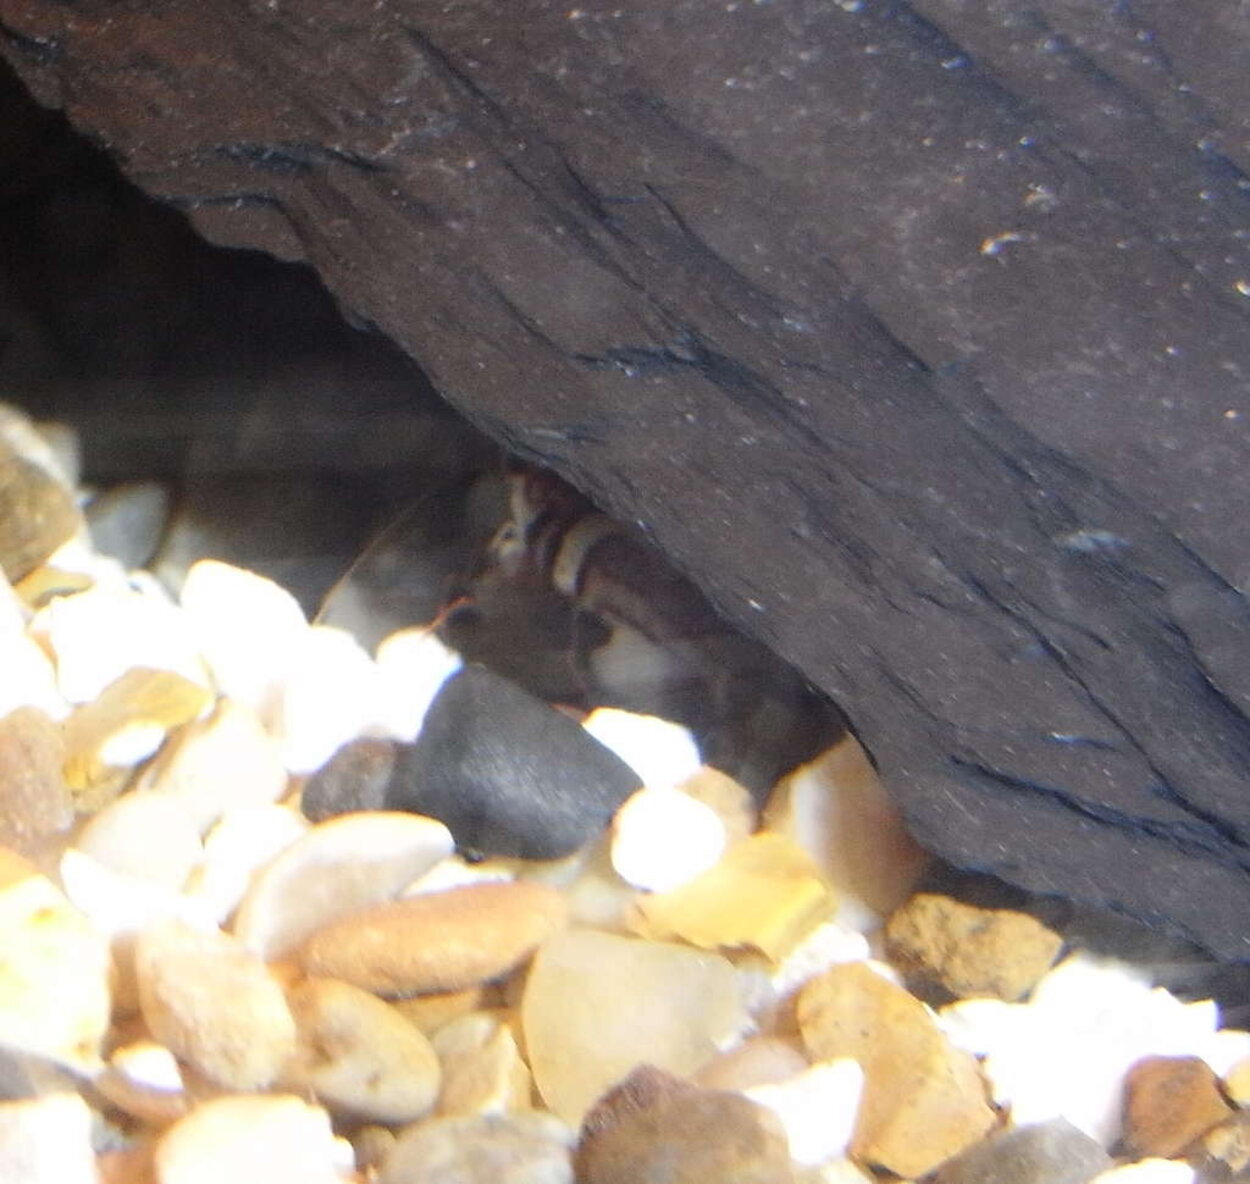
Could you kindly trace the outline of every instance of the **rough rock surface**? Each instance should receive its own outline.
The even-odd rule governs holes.
[[[1134,1156],[1167,1158],[1180,1155],[1202,1135],[1229,1117],[1234,1112],[1221,1095],[1217,1078],[1209,1066],[1198,1057],[1150,1057],[1137,1062],[1128,1073],[1125,1084],[1123,1138],[1126,1147]]]
[[[1001,1184],[1004,1180],[1014,1184],[1084,1184],[1113,1165],[1112,1159],[1098,1142],[1062,1118],[1001,1131],[944,1165],[934,1179],[934,1184]]]
[[[902,1176],[923,1176],[987,1135],[997,1119],[987,1103],[984,1086],[971,1056],[950,1044],[938,1029],[931,1014],[917,999],[861,962],[836,966],[801,989],[797,1002],[797,1018],[806,1048],[814,1059],[855,1058],[865,1071],[865,1088],[851,1150],[856,1157]]]
[[[891,960],[902,972],[930,986],[937,984],[957,998],[992,996],[1012,1003],[1025,995],[1051,967],[1063,945],[1062,937],[1027,914],[1005,909],[982,909],[939,894],[919,893],[891,916],[885,932]]]
[[[954,862],[1174,924],[1225,956],[1240,957],[1250,883],[1243,782],[1250,750],[1246,553],[1246,251],[1246,9],[1216,2],[1073,5],[1060,0],[724,3],[395,3],[365,9],[330,0],[284,9],[171,2],[0,0],[0,50],[35,93],[112,149],[128,174],[216,241],[313,263],[351,314],[394,336],[457,406],[525,456],[549,462],[624,519],[640,521],[721,606],[841,700],[921,840]]]

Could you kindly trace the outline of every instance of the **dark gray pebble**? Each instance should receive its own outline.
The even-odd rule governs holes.
[[[445,822],[461,848],[485,854],[540,859],[560,858],[577,850],[605,827],[616,810],[641,784],[636,773],[574,721],[486,668],[468,666],[449,679],[429,710],[421,733],[413,745],[400,745],[386,804],[390,808],[428,814]]]
[[[362,738],[350,742],[341,747],[328,762],[308,780],[301,795],[301,810],[310,821],[317,822],[349,812],[384,809],[386,802],[387,788],[393,772],[397,745],[393,740]]]

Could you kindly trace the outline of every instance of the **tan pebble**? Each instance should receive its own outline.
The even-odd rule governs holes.
[[[440,1091],[440,1061],[429,1041],[395,1010],[370,993],[342,982],[326,979],[309,979],[289,990],[288,1001],[298,1029],[296,1051],[282,1070],[282,1084],[293,1092],[308,1091],[333,1113],[378,1123],[399,1124],[414,1121],[432,1109]]]
[[[447,1023],[487,1006],[490,988],[482,985],[475,985],[459,991],[426,994],[393,1000],[392,1006],[410,1022],[426,1035],[431,1036]]]
[[[679,1076],[695,1072],[743,1032],[749,1021],[742,1006],[732,965],[720,955],[673,944],[644,941],[586,930],[574,930],[557,935],[540,950],[528,975],[521,1011],[527,1056],[537,1086],[548,1107],[567,1121],[577,1123],[596,1098],[640,1064],[650,1064]]]
[[[16,453],[5,443],[0,443],[0,568],[11,583],[19,581],[41,563],[80,529],[82,522],[69,489],[40,465]]]
[[[252,710],[223,698],[210,718],[187,726],[161,754],[141,783],[144,788],[168,792],[185,803],[202,834],[228,810],[273,803],[282,797],[287,788],[287,774],[273,743]]]
[[[1223,1080],[1224,1090],[1229,1099],[1236,1105],[1243,1108],[1250,1106],[1250,1057],[1246,1057],[1236,1063],[1226,1074]]]
[[[362,1171],[377,1170],[395,1145],[397,1137],[394,1131],[383,1125],[366,1124],[351,1132],[350,1139],[354,1151],[357,1168]]]
[[[138,792],[123,795],[92,817],[74,842],[76,848],[114,870],[179,890],[203,855],[203,846],[193,818],[178,798],[158,792]]]
[[[127,671],[106,687],[97,698],[78,707],[65,723],[65,778],[72,789],[85,790],[115,776],[117,768],[128,768],[151,756],[171,730],[198,717],[213,697],[204,686],[170,670],[135,668]]]
[[[1123,1140],[1128,1151],[1135,1156],[1168,1158],[1179,1155],[1202,1135],[1228,1118],[1232,1111],[1221,1095],[1216,1075],[1202,1059],[1192,1056],[1168,1057],[1156,1056],[1142,1059],[1133,1065],[1126,1076],[1124,1086]]]
[[[499,977],[516,967],[565,922],[565,904],[558,893],[542,885],[526,882],[480,884],[395,901],[364,910],[317,931],[302,948],[301,961],[308,974],[339,978],[385,996],[456,990]]]
[[[92,1113],[79,1095],[66,1092],[31,1099],[0,1102],[0,1180],[13,1184],[99,1184],[91,1141]]]
[[[497,1013],[474,1013],[449,1022],[433,1037],[432,1043],[442,1065],[443,1083],[436,1108],[440,1115],[498,1114],[529,1107],[532,1085],[529,1071],[522,1059],[512,1030]]]
[[[99,1067],[99,1047],[108,1027],[110,1007],[110,957],[107,939],[96,931],[49,880],[36,872],[33,866],[12,852],[0,849],[0,1004],[0,1044],[14,1050],[35,1054],[87,1073]]]
[[[819,1061],[848,1057],[858,1061],[865,1074],[865,1087],[851,1150],[855,1158],[903,1176],[923,1176],[985,1135],[995,1125],[995,1115],[986,1102],[986,1091],[972,1056],[950,1044],[923,1003],[861,962],[835,966],[805,986],[797,998],[797,1019],[810,1057]]]
[[[439,821],[413,814],[380,811],[340,815],[315,826],[302,835],[255,877],[241,904],[234,925],[235,935],[250,949],[267,959],[284,956],[316,931],[348,915],[393,898],[399,890],[450,854],[455,844],[448,829]]]
[[[842,895],[856,899],[882,917],[905,901],[930,859],[907,832],[900,813],[887,794],[861,745],[849,736],[814,761],[794,771],[776,786],[764,810],[763,828],[796,840],[812,857],[830,884]]]
[[[707,949],[753,947],[775,961],[782,959],[834,911],[836,900],[808,855],[793,841],[777,835],[758,834],[733,845],[717,865],[672,891],[639,897],[631,927],[640,934],[658,941],[677,938]]]
[[[24,706],[4,716],[0,721],[0,843],[21,852],[33,852],[48,837],[66,830],[74,820],[73,803],[62,776],[64,746],[60,730],[41,709]]]
[[[273,1184],[277,1181],[305,1184],[342,1184],[351,1160],[351,1146],[334,1137],[326,1111],[287,1094],[263,1096],[229,1096],[205,1102],[165,1132],[157,1144],[155,1156],[158,1184]]]
[[[926,987],[938,986],[957,998],[995,997],[1011,1003],[1023,998],[1051,967],[1063,946],[1063,939],[1034,918],[1016,911],[981,908],[938,894],[921,893],[913,897],[890,917],[886,929],[886,943],[891,962],[907,977]]]
[[[808,1069],[808,1061],[796,1042],[772,1036],[750,1038],[737,1048],[722,1054],[703,1067],[692,1079],[695,1084],[711,1089],[743,1090],[759,1085],[782,1082]]]
[[[97,1156],[97,1166],[99,1173],[99,1184],[158,1184],[156,1173],[154,1140],[143,1140],[122,1148],[103,1152]]]
[[[140,935],[135,948],[135,970],[143,1016],[153,1036],[179,1057],[219,1084],[237,1090],[263,1089],[273,1082],[295,1048],[295,1025],[281,990],[263,964],[225,933],[198,931],[176,921],[159,923]]]
[[[725,827],[727,843],[731,844],[747,837],[756,830],[759,820],[758,811],[750,791],[722,771],[710,766],[704,766],[676,788],[713,809],[721,819]]]
[[[1238,1112],[1229,1119],[1207,1132],[1202,1138],[1199,1149],[1194,1157],[1195,1161],[1213,1179],[1220,1179],[1221,1173],[1235,1179],[1244,1178],[1250,1166],[1250,1114]]]
[[[569,1150],[575,1140],[573,1133],[553,1115],[533,1113],[438,1118],[415,1124],[403,1132],[384,1162],[378,1177],[379,1184],[574,1184]]]

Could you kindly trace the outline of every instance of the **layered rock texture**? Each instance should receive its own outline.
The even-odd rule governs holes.
[[[0,0],[0,50],[34,95],[108,148],[127,175],[217,243],[311,263],[347,312],[401,344],[455,407],[524,457],[551,465],[622,519],[639,522],[726,615],[792,661],[844,706],[922,842],[958,865],[1170,924],[1228,959],[1247,956],[1249,727],[1247,347],[1247,11],[1211,0],[1075,6],[1058,0],[792,0],[765,4],[623,0],[580,4],[309,0],[290,5]],[[5,145],[21,170],[20,136]]]

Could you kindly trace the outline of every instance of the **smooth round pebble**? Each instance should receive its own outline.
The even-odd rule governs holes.
[[[308,979],[288,991],[288,1003],[297,1026],[297,1049],[282,1071],[283,1086],[297,1092],[308,1091],[332,1112],[383,1124],[408,1124],[431,1110],[438,1097],[441,1079],[439,1058],[424,1035],[400,1013],[365,990],[331,979]]]
[[[307,974],[338,978],[386,996],[457,990],[501,976],[517,966],[564,924],[567,909],[561,896],[548,886],[527,882],[477,884],[403,899],[362,911],[317,931],[304,946],[300,958]]]
[[[234,926],[234,933],[248,949],[268,960],[283,956],[318,930],[346,916],[394,897],[404,886],[452,853],[454,842],[443,823],[417,815],[380,811],[342,815],[313,827],[278,856],[256,876],[242,902]]]
[[[178,922],[163,922],[140,934],[135,949],[135,967],[142,1013],[152,1035],[180,1058],[223,1087],[239,1090],[263,1089],[272,1083],[295,1050],[296,1028],[280,987],[263,963],[247,952],[235,939],[218,931],[201,932]]]
[[[345,1184],[353,1160],[350,1145],[334,1137],[327,1112],[291,1095],[231,1096],[206,1101],[164,1133],[155,1150],[157,1184]]]
[[[418,1124],[404,1133],[383,1162],[378,1184],[572,1184],[574,1178],[570,1155],[575,1134],[554,1116],[537,1112],[504,1116],[457,1117],[436,1119]]]
[[[697,743],[688,728],[669,720],[614,708],[597,708],[589,713],[581,726],[634,769],[646,787],[653,788],[670,788],[692,776],[703,766]]]
[[[180,800],[171,795],[158,792],[132,792],[116,799],[91,818],[77,838],[75,847],[115,870],[176,889],[180,889],[203,856],[203,846],[194,817]]]
[[[725,825],[711,808],[675,789],[647,787],[632,795],[614,816],[610,859],[618,875],[633,886],[650,891],[663,892],[679,887],[715,864],[726,849]]]

